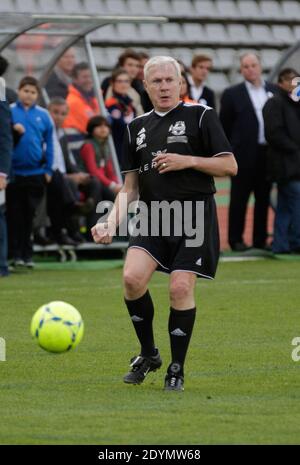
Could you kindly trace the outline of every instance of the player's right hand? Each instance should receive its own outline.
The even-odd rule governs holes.
[[[97,223],[91,230],[94,242],[100,244],[109,244],[111,243],[116,231],[116,225],[112,222],[107,222],[103,223]]]

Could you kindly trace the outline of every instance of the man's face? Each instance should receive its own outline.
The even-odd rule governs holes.
[[[78,73],[76,78],[74,78],[74,83],[79,86],[82,90],[86,92],[90,92],[93,88],[93,84],[92,77],[91,73],[89,69],[85,69],[87,70],[80,70]]]
[[[292,92],[296,86],[293,83],[293,79],[297,77],[296,75],[292,74],[291,74],[287,76],[277,85],[289,93],[293,93]]]
[[[262,73],[261,66],[261,65],[258,59],[255,55],[247,55],[242,59],[240,69],[244,79],[252,83],[253,83],[259,79],[260,79]]]
[[[140,65],[139,60],[138,60],[131,58],[127,58],[124,63],[123,66],[123,67],[127,72],[132,80],[136,78],[139,72],[139,67]]]
[[[156,111],[166,112],[170,110],[178,104],[179,100],[181,84],[181,77],[179,77],[173,64],[167,63],[168,64],[155,65],[150,67],[147,78],[144,82],[147,91],[154,107]]]
[[[49,110],[50,113],[53,120],[55,124],[56,128],[61,128],[66,117],[68,113],[68,107],[65,103],[60,105],[54,104],[55,105],[50,105]]]
[[[58,60],[57,65],[62,71],[68,75],[71,75],[71,73],[76,63],[76,58],[74,49],[70,49],[65,52],[63,56]]]
[[[39,94],[37,89],[35,86],[31,85],[28,84],[18,90],[18,98],[22,104],[26,107],[30,107],[34,105],[37,102]]]
[[[202,82],[206,80],[212,66],[212,62],[210,61],[203,61],[198,63],[193,67],[191,67],[191,70],[192,78],[196,80],[196,81],[200,81]]]

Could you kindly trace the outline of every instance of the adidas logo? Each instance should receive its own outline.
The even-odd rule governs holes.
[[[137,315],[133,315],[131,318],[132,321],[135,322],[139,322],[143,321],[143,318],[138,317]]]
[[[186,332],[185,334],[180,328],[176,328],[175,330],[171,332],[172,335],[177,336],[186,336]]]
[[[202,258],[200,258],[196,261],[196,265],[197,265],[201,266],[202,264]]]

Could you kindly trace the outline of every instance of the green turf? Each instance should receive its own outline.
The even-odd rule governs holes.
[[[255,262],[221,263],[216,282],[198,281],[197,290],[198,316],[186,367],[186,389],[184,393],[162,392],[164,369],[150,374],[143,386],[127,386],[122,381],[129,358],[137,352],[138,347],[122,300],[121,269],[99,270],[37,270],[16,275],[0,281],[0,335],[7,340],[7,362],[0,362],[0,444],[184,444],[299,443],[300,406],[299,387],[300,362],[291,361],[292,338],[300,335],[299,319],[300,303],[300,263],[295,261],[266,260]],[[29,327],[32,314],[42,303],[61,298],[78,307],[85,321],[85,336],[79,347],[73,352],[56,356],[45,352],[30,339]],[[167,276],[157,273],[152,281],[151,289],[156,307],[155,329],[165,368],[169,358],[167,327],[168,311]]]

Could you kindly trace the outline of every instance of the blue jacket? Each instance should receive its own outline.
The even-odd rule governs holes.
[[[11,116],[9,106],[6,101],[0,101],[0,172],[8,176],[10,169],[12,152],[13,148],[12,136],[11,123]]]
[[[25,129],[25,133],[21,137],[14,149],[12,160],[13,174],[24,176],[39,175],[47,173],[51,175],[52,169],[54,148],[53,137],[54,125],[48,111],[35,104],[26,111],[21,102],[17,101],[11,105],[12,119],[14,124],[19,123],[23,125]]]

